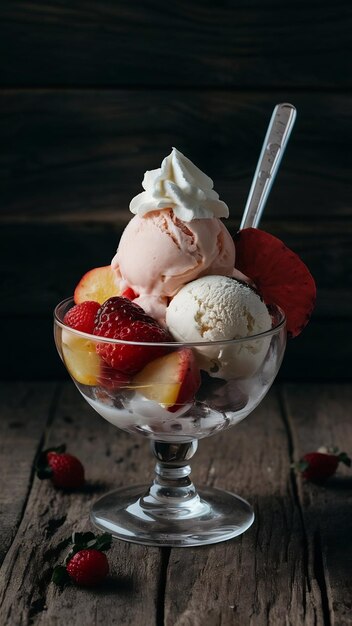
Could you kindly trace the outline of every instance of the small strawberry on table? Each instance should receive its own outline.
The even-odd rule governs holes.
[[[110,549],[112,541],[112,536],[108,532],[97,536],[90,532],[82,533],[74,532],[72,536],[62,542],[59,547],[62,549],[72,543],[70,550],[65,559],[63,565],[58,565],[54,568],[52,576],[52,581],[60,587],[64,587],[69,584],[74,583],[79,586],[90,587],[95,587],[102,583],[109,574],[109,565],[108,560],[104,552]]]
[[[66,447],[63,443],[62,445],[44,450],[38,457],[36,464],[36,473],[39,479],[50,479],[55,487],[70,490],[79,488],[83,486],[85,482],[84,467],[78,458],[70,454],[66,453]]]
[[[315,451],[306,453],[295,466],[301,472],[304,479],[308,481],[317,482],[323,482],[333,475],[334,475],[340,462],[344,463],[346,466],[351,467],[351,460],[345,452],[341,452],[335,447],[322,447]]]

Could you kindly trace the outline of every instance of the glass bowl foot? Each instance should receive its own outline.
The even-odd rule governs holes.
[[[158,505],[153,498],[149,498],[149,485],[138,485],[113,491],[105,495],[94,504],[91,511],[91,520],[99,529],[109,532],[115,537],[122,540],[146,545],[179,547],[196,546],[216,543],[236,537],[246,531],[254,521],[254,513],[250,504],[235,494],[215,488],[207,487],[198,491],[195,499],[186,505],[177,503],[173,506],[172,497],[167,506],[162,502]]]

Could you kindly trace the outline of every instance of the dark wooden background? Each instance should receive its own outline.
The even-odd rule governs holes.
[[[261,225],[295,249],[310,267],[318,286],[318,304],[311,323],[301,337],[290,342],[280,377],[288,379],[348,379],[350,372],[352,305],[351,145],[352,141],[352,5],[346,0],[299,0],[285,4],[280,0],[240,0],[161,2],[157,0],[33,1],[0,1],[0,78],[1,100],[0,131],[0,217],[2,378],[26,379],[62,377],[66,375],[52,344],[52,309],[59,300],[71,294],[78,279],[88,268],[109,263],[116,249],[121,232],[129,217],[128,202],[139,191],[144,170],[157,167],[174,144],[214,179],[216,189],[231,208],[230,229],[236,232],[271,111],[277,102],[288,101],[296,105],[299,116]]]

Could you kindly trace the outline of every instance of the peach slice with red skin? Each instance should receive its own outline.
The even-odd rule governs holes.
[[[158,403],[171,412],[175,412],[183,405],[191,402],[200,385],[201,380],[200,375],[200,371],[196,363],[192,350],[188,348],[183,348],[156,359],[148,363],[134,378],[131,386],[138,391],[145,397]]]
[[[116,273],[109,264],[108,266],[98,267],[86,272],[77,285],[74,292],[74,300],[75,304],[78,304],[88,300],[93,300],[101,304],[111,297],[120,295],[120,291]]]

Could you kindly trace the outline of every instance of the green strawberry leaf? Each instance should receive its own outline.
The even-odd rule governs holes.
[[[44,450],[39,453],[36,459],[35,464],[35,470],[36,474],[39,479],[48,479],[52,477],[53,472],[49,464],[48,465],[47,455],[49,452],[53,452],[60,453],[64,452],[66,448],[65,444]]]
[[[47,465],[39,465],[39,463],[36,467],[36,473],[37,477],[41,480],[45,479],[49,479],[53,475],[53,471],[51,467]]]
[[[344,452],[340,452],[338,456],[340,462],[344,463],[346,466],[351,467],[351,460],[349,456]]]
[[[73,532],[71,538],[65,540],[58,545],[65,547],[71,543],[72,545],[64,561],[66,566],[75,554],[85,549],[95,549],[101,551],[106,551],[111,547],[112,539],[112,535],[109,533],[104,533],[98,536],[91,532]]]
[[[66,567],[59,565],[54,568],[51,580],[57,585],[62,588],[71,583],[70,577],[66,569]]]
[[[301,472],[303,472],[309,468],[309,462],[305,460],[301,459],[300,461],[294,464],[294,468]]]
[[[104,533],[98,537],[97,536],[95,549],[99,550],[100,551],[106,551],[110,549],[111,548],[112,540],[112,535],[109,533]]]
[[[82,532],[73,532],[72,537],[72,543],[74,547],[76,546],[80,546],[80,549],[85,548],[88,542],[94,539],[95,539],[95,537],[94,533],[90,532],[80,533]]]

